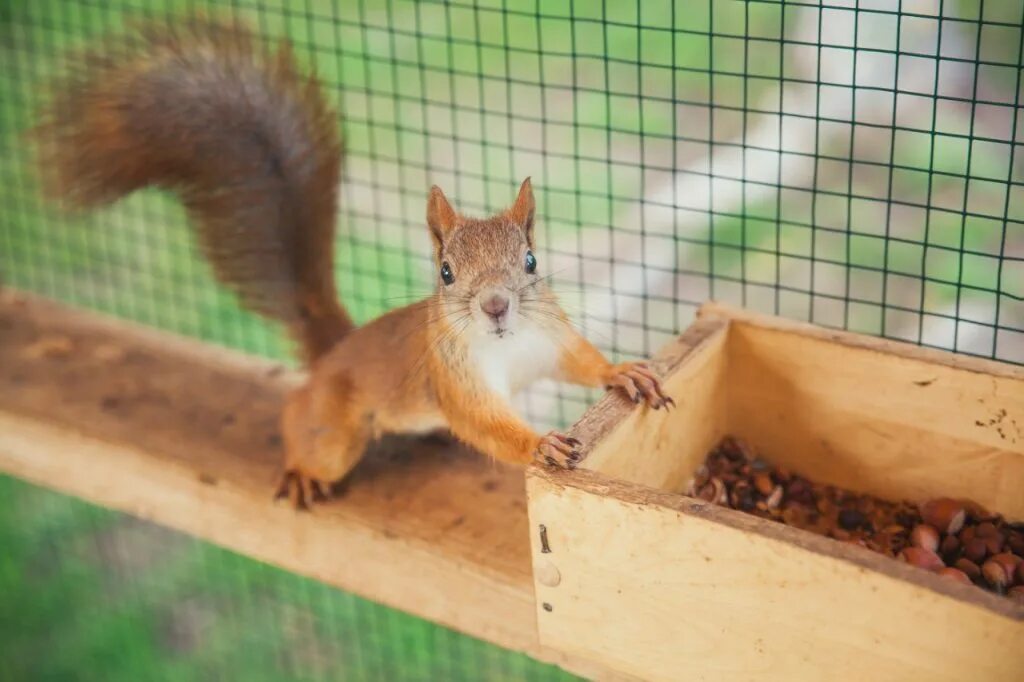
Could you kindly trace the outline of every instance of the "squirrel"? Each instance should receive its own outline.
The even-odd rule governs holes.
[[[675,406],[646,362],[611,363],[573,327],[556,300],[534,252],[536,211],[530,178],[524,181],[512,206],[487,218],[460,215],[436,185],[428,193],[426,216],[437,274],[435,292],[423,301],[395,309],[357,328],[337,297],[333,268],[333,246],[342,153],[336,117],[314,75],[302,75],[286,41],[273,50],[242,25],[192,19],[177,24],[149,23],[82,56],[56,86],[38,127],[45,190],[67,207],[85,209],[109,203],[148,185],[175,192],[186,208],[199,243],[217,279],[236,294],[243,307],[285,325],[300,349],[309,378],[287,396],[282,416],[284,467],[275,496],[289,498],[296,509],[324,499],[359,461],[370,442],[384,434],[422,434],[443,429],[484,454],[503,461],[575,468],[581,459],[578,441],[557,432],[539,434],[518,416],[508,401],[513,394],[541,377],[616,390],[654,409]]]

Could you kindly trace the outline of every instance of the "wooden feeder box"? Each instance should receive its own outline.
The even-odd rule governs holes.
[[[867,550],[681,495],[708,452],[727,434],[742,438],[770,460],[814,480],[894,500],[947,496],[972,499],[1012,520],[1024,520],[1024,371],[1017,367],[705,305],[694,324],[655,361],[678,408],[670,413],[639,409],[618,395],[607,395],[569,432],[589,450],[583,469],[571,473],[533,466],[526,477],[540,645],[591,661],[617,673],[652,680],[709,679],[1024,680],[1024,607],[1006,598],[952,581]]]

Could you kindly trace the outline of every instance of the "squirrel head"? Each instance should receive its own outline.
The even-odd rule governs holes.
[[[533,251],[535,206],[530,177],[522,183],[516,202],[502,213],[483,219],[469,218],[456,212],[438,186],[432,187],[427,205],[427,221],[434,244],[437,284],[437,297],[441,304],[440,318],[449,326],[503,337],[519,330],[525,320],[543,321],[547,307],[553,300]]]

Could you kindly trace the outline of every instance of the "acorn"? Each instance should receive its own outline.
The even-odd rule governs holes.
[[[945,578],[954,580],[969,585],[973,583],[966,573],[956,568],[950,567],[945,567],[938,569],[937,574]]]
[[[982,574],[985,580],[992,588],[1001,593],[1007,587],[1009,580],[1006,570],[1002,564],[994,560],[989,559],[981,567]]]
[[[942,534],[957,534],[963,526],[966,516],[963,505],[958,501],[948,498],[938,498],[924,503],[920,508],[921,516],[925,523],[934,527]]]
[[[910,538],[911,545],[934,552],[937,552],[940,542],[939,532],[932,526],[925,524],[919,524],[913,528]]]
[[[918,547],[907,547],[900,553],[899,557],[902,561],[926,570],[935,571],[945,566],[940,557],[932,551]],[[1000,570],[1002,569],[1000,564]]]

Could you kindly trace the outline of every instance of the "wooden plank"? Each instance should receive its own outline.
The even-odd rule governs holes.
[[[878,680],[1019,680],[1024,666],[1024,608],[971,586],[960,585],[864,550],[670,493],[610,480],[596,472],[578,471],[572,476],[537,468],[528,473],[531,525],[545,527],[545,544],[535,537],[533,544],[541,641],[631,675],[652,680],[704,679],[771,680],[848,678]]]
[[[707,302],[698,309],[698,319],[723,319],[744,325],[799,334],[805,337],[830,341],[844,346],[915,359],[933,364],[956,368],[977,373],[1024,380],[1024,367],[978,357],[929,348],[909,343],[857,333],[825,328],[812,324],[749,311],[716,302]]]
[[[444,442],[396,441],[372,453],[357,469],[341,498],[310,513],[298,513],[270,498],[280,458],[277,418],[284,391],[297,377],[270,363],[24,296],[7,296],[0,300],[0,469],[10,474],[175,528],[250,556],[323,581],[480,638],[584,674],[599,676],[602,670],[538,646],[522,471],[502,467]]]

